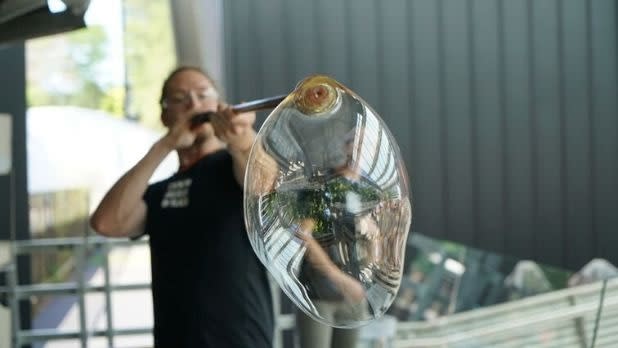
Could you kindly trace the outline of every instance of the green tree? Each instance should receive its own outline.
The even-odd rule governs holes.
[[[51,95],[49,91],[46,90],[39,85],[34,83],[28,83],[27,90],[27,98],[29,106],[34,106],[51,105],[55,104],[53,95]]]
[[[94,26],[84,30],[80,30],[73,32],[68,35],[70,54],[72,60],[74,64],[81,82],[80,90],[69,97],[70,104],[77,105],[94,109],[98,109],[101,102],[106,93],[100,85],[97,78],[99,73],[98,69],[99,65],[106,57],[105,53],[107,40],[106,34],[104,30],[101,26]]]
[[[101,64],[107,59],[106,54],[109,41],[102,26],[92,26],[72,32],[29,41],[27,46],[28,68],[28,83],[27,88],[28,102],[30,106],[50,105],[72,105],[102,110],[115,115],[133,117],[145,125],[154,128],[161,128],[159,102],[161,83],[176,63],[169,0],[118,0],[124,3],[124,13],[125,67],[127,71],[128,89],[123,86],[108,86],[101,82],[101,78],[106,72],[101,70]]]
[[[103,28],[98,25],[64,34],[32,40],[27,47],[28,61],[28,79],[27,90],[28,102],[29,106],[52,105],[72,105],[97,109],[106,93],[97,78],[99,65],[106,57],[105,53],[107,42],[107,37]]]
[[[124,117],[124,106],[125,90],[120,86],[116,86],[106,90],[106,93],[101,100],[100,109],[109,113],[119,118]]]
[[[125,0],[125,16],[126,30],[125,39],[127,72],[130,88],[130,101],[129,112],[134,114],[144,125],[154,128],[160,128],[160,109],[158,103],[161,85],[164,79],[176,63],[175,52],[171,22],[169,0]]]

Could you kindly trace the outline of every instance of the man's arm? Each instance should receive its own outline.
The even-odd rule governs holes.
[[[361,302],[366,296],[364,288],[360,282],[342,271],[337,267],[330,257],[318,242],[314,239],[312,235],[315,225],[315,221],[309,217],[300,222],[299,230],[297,235],[302,239],[306,248],[305,259],[313,267],[318,271],[322,273],[324,277],[333,282],[333,283],[348,302],[355,303]]]
[[[244,182],[248,159],[251,153],[252,146],[255,141],[257,134],[253,127],[256,117],[255,112],[235,113],[228,105],[220,104],[217,112],[211,119],[216,134],[218,138],[227,144],[227,150],[231,154],[233,161],[233,171],[235,179],[244,190]],[[260,168],[254,172],[260,177],[251,178],[258,184],[253,185],[255,190],[254,194],[270,192],[272,189],[278,173],[278,166],[276,162],[265,150],[258,142],[253,150],[255,161],[254,165]]]
[[[255,130],[251,128],[245,130],[244,136],[240,139],[233,143],[228,143],[228,151],[231,155],[233,160],[233,171],[235,179],[241,187],[244,187],[244,178],[247,166],[247,165],[253,142],[256,136]]]
[[[158,166],[173,149],[167,138],[163,138],[152,146],[146,155],[132,168],[119,179],[106,194],[91,217],[90,224],[95,231],[102,235],[110,237],[126,237],[139,235],[143,231],[146,214],[146,205],[142,198],[148,186],[148,181]]]

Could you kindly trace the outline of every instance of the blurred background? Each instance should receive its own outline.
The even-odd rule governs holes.
[[[163,79],[176,64],[198,65],[209,71],[232,103],[290,92],[299,80],[314,73],[330,75],[359,94],[379,113],[399,144],[410,178],[414,213],[406,259],[406,273],[398,296],[385,321],[362,332],[365,347],[390,344],[397,347],[488,347],[509,346],[577,347],[618,345],[618,282],[603,280],[618,274],[618,142],[617,91],[618,6],[614,0],[262,0],[91,0],[0,0],[0,347],[146,347],[152,345],[148,247],[144,242],[110,241],[93,236],[87,224],[88,215],[112,183],[138,159],[161,134],[158,100]],[[293,308],[277,290],[277,347],[295,347]],[[155,174],[154,181],[175,171],[177,164],[171,156]]]

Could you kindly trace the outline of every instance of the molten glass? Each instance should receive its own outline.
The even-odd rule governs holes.
[[[358,327],[382,316],[391,304],[399,288],[403,269],[405,247],[411,220],[411,209],[406,171],[397,145],[392,135],[376,112],[356,94],[336,81],[326,76],[312,76],[298,83],[296,88],[268,117],[259,131],[250,155],[245,180],[244,212],[250,241],[257,255],[286,294],[298,307],[315,320],[334,327]]]

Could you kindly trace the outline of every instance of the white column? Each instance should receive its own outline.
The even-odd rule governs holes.
[[[206,70],[221,88],[225,91],[225,76],[223,32],[223,0],[170,0],[178,64],[197,66]]]
[[[12,164],[12,148],[11,144],[12,140],[12,127],[11,116],[7,114],[0,114],[0,175],[4,175],[8,174],[11,170]]]

